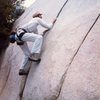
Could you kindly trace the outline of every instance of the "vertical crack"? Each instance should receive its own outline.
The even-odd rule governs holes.
[[[28,75],[25,75],[27,76],[22,76],[22,78],[20,86],[20,91],[19,96],[20,100],[22,100],[24,91],[26,84]],[[32,62],[30,62],[29,68],[26,70],[28,70],[28,74],[29,74],[30,69],[32,65]]]
[[[25,87],[27,79],[27,76],[23,76],[21,81],[20,90],[19,96],[19,100],[22,100],[23,94]]]
[[[65,72],[62,76],[61,80],[60,84],[61,82],[61,86],[57,97],[56,100],[59,98],[63,85],[64,82],[67,75],[68,70],[70,67],[74,59],[77,54],[83,43],[86,39],[88,35],[98,20],[100,16],[100,13],[96,18],[95,20],[89,29],[81,43],[73,57],[70,63],[67,65],[65,66],[69,66],[68,67]]]
[[[61,8],[56,17],[57,18],[58,18],[61,12],[67,3],[69,1],[67,0],[66,1]]]

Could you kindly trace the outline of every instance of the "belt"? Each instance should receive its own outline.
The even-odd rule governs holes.
[[[28,32],[23,28],[18,28],[24,31],[24,32]]]
[[[19,34],[16,34],[19,40],[21,41],[23,40],[21,40],[23,35],[27,32],[25,29],[21,28],[18,28],[24,31],[22,32],[18,35]]]

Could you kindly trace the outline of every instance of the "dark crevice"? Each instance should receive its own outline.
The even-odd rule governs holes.
[[[60,84],[61,82],[61,86],[59,92],[59,93],[56,99],[58,99],[60,95],[63,85],[64,82],[66,77],[67,77],[67,73],[69,68],[70,68],[71,65],[74,60],[74,59],[76,56],[81,47],[83,43],[86,39],[88,35],[98,20],[100,16],[100,14],[99,14],[92,25],[91,26],[85,36],[77,50],[72,59],[70,63],[67,65],[65,66],[69,66],[68,67],[65,72],[62,76],[61,80]]]
[[[25,87],[27,79],[27,76],[23,76],[22,78],[20,90],[19,96],[19,100],[22,100],[23,94]]]
[[[24,76],[23,76],[21,81],[20,88],[19,98],[21,98],[18,100],[22,100],[23,95],[26,84],[28,75]],[[32,62],[31,62],[29,67],[28,70],[29,72],[32,65]],[[28,72],[28,74],[29,74],[29,73]]]
[[[0,69],[1,71],[1,67],[3,60],[3,56],[4,58],[5,52],[7,50],[3,50],[0,55]]]
[[[9,46],[8,35],[5,34],[0,32],[0,57],[2,54],[7,48]],[[1,31],[1,30],[0,29],[0,31]]]
[[[5,83],[3,86],[2,91],[1,89],[0,96],[1,96],[7,84],[10,74],[11,70],[11,66],[10,67],[8,70],[8,72]],[[8,64],[11,65],[11,63],[10,59],[9,61],[8,59]],[[4,59],[3,58],[5,53],[4,51],[4,54],[2,56],[2,62]],[[9,52],[9,57],[7,58],[10,58],[11,54]],[[1,68],[0,66],[0,70],[1,72]],[[12,48],[11,53],[13,50]],[[7,67],[7,66],[6,65],[6,67]]]
[[[69,1],[67,0],[66,1],[61,8],[56,17],[57,18],[58,18],[61,12],[67,3]]]

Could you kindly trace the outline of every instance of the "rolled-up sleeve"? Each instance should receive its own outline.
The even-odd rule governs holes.
[[[46,28],[50,29],[54,26],[53,25],[52,23],[48,23],[44,21],[44,20],[39,18],[38,21],[40,25]]]

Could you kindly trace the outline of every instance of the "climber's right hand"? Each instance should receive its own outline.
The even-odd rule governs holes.
[[[50,30],[51,29],[47,29],[43,31],[43,34],[47,33],[46,32]]]

